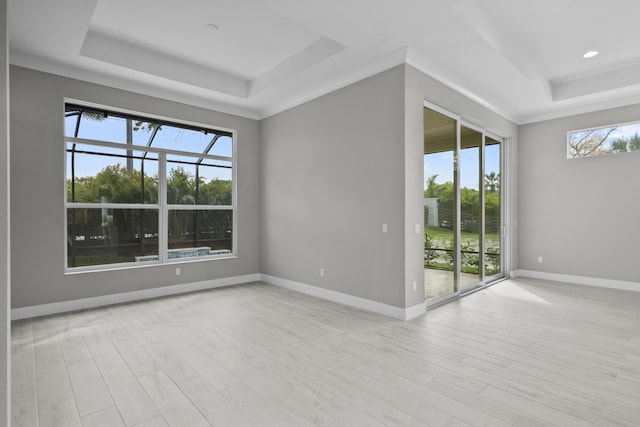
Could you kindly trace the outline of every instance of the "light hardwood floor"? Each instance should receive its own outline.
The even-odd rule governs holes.
[[[15,322],[12,326],[12,396],[13,426],[145,426],[335,426],[425,425],[466,426],[640,426],[640,294],[533,280],[509,280],[430,311],[427,315],[406,323],[258,283]]]

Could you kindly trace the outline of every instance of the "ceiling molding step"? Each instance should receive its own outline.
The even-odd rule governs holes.
[[[266,118],[289,109],[313,100],[319,97],[357,82],[392,68],[406,63],[407,47],[405,47],[392,52],[386,56],[348,73],[342,74],[337,78],[328,80],[322,84],[308,86],[308,89],[302,92],[296,91],[294,92],[297,96],[285,98],[280,102],[272,103],[264,107],[259,110],[261,119]]]
[[[488,109],[517,124],[517,118],[511,109],[489,95],[468,89],[471,85],[464,81],[462,77],[454,71],[449,69],[441,63],[436,62],[420,51],[414,48],[407,47],[406,63],[412,66],[425,74],[466,97]]]
[[[558,101],[590,95],[638,85],[640,85],[640,64],[616,70],[585,77],[570,79],[556,80],[553,84],[553,100]]]
[[[525,115],[521,119],[517,124],[521,125],[566,117],[611,109],[625,107],[636,104],[640,104],[640,94],[628,96],[612,96],[611,99],[604,101],[599,100],[588,104],[581,103],[570,106],[565,105],[553,111],[536,112]]]
[[[201,90],[195,89],[199,94],[190,93],[185,90],[175,89],[168,89],[172,86],[161,83],[161,78],[153,76],[151,80],[146,74],[137,80],[129,77],[120,77],[110,74],[102,73],[92,69],[85,69],[46,59],[16,50],[10,50],[10,61],[11,65],[68,78],[152,97],[206,109],[256,120],[261,119],[255,108],[244,107],[231,101],[232,96],[228,102],[219,100],[218,97],[208,96]]]
[[[213,91],[246,99],[248,98],[248,81],[227,73],[184,60],[177,60],[174,56],[128,42],[124,40],[90,29],[87,33],[82,47],[80,51],[80,55],[126,68],[177,81]]]
[[[330,57],[346,49],[347,47],[327,37],[322,37],[256,78],[249,83],[249,97],[272,88],[285,81],[299,74]]]
[[[82,36],[88,31],[92,17],[95,11],[99,0],[57,0],[53,2],[43,2],[36,0],[8,0],[8,22],[10,47],[14,49],[27,50],[34,54],[45,56],[52,56],[59,60],[61,47],[74,54],[78,52],[83,41]]]
[[[500,26],[490,20],[477,3],[467,0],[463,0],[453,5],[452,8],[465,23],[501,57],[518,72],[535,85],[547,99],[552,99],[552,86],[548,79],[544,76],[529,58],[523,53],[521,48],[513,43],[509,35],[504,33],[500,30]]]

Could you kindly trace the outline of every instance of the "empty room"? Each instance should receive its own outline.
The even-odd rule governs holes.
[[[0,424],[11,427],[371,426],[640,426],[640,103],[640,4],[632,0],[510,1],[506,0],[400,1],[183,0],[0,0],[0,204]]]

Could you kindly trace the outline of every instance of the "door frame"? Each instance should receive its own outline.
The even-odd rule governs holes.
[[[456,148],[454,154],[454,180],[455,220],[454,241],[455,259],[453,275],[455,291],[449,294],[426,301],[427,307],[437,305],[492,284],[507,276],[509,258],[507,249],[510,248],[507,223],[508,224],[507,193],[508,189],[507,148],[510,138],[503,137],[483,126],[426,99],[423,106],[452,119],[456,121]],[[460,168],[461,132],[462,126],[480,132],[482,137],[479,149],[479,191],[481,220],[479,240],[479,281],[462,288],[460,279],[461,267],[461,237]],[[487,137],[500,142],[500,268],[500,273],[485,277],[485,204],[485,184],[484,180],[485,166],[485,143]],[[424,186],[424,171],[422,178]]]

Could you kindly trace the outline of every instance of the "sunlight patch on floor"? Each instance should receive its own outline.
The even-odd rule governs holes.
[[[495,294],[500,296],[534,302],[544,304],[551,304],[550,302],[527,290],[518,284],[511,281],[505,281],[496,286],[490,287],[490,291]]]

